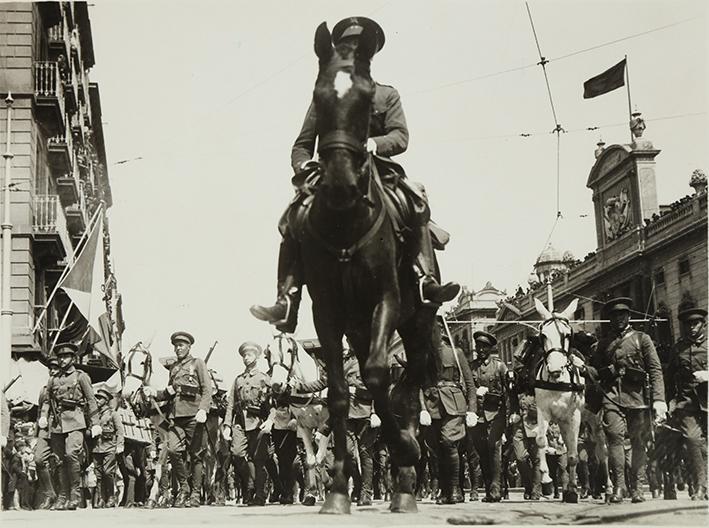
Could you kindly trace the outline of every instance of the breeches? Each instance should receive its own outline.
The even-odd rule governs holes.
[[[623,476],[625,464],[624,438],[629,435],[632,451],[630,481],[634,487],[646,465],[646,444],[650,434],[650,422],[648,409],[630,409],[623,411],[616,407],[606,406],[603,412],[603,426],[606,434],[608,447],[609,468],[613,474],[613,482],[616,487],[625,488]]]

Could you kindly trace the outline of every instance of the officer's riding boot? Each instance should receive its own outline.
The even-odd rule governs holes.
[[[69,478],[70,489],[69,494],[69,499],[66,506],[68,510],[74,510],[78,508],[82,498],[81,478],[80,467],[76,464],[71,466],[70,465]]]
[[[490,502],[498,502],[502,500],[501,489],[501,440],[500,440],[492,447],[492,460],[490,465],[491,481],[489,497],[490,497]]]
[[[627,494],[627,488],[625,482],[625,458],[623,446],[609,446],[608,452],[609,456],[608,464],[612,479],[614,489],[613,493],[608,500],[611,503],[622,503],[624,498]]]
[[[442,492],[437,504],[456,504],[462,498],[462,494],[459,483],[459,464],[460,458],[456,447],[447,443],[442,445],[439,462],[440,473],[439,478]]]
[[[54,503],[50,509],[53,510],[66,510],[68,501],[69,483],[67,477],[67,468],[65,463],[59,463],[57,469],[57,481],[59,489],[58,491],[58,495]]]
[[[460,285],[453,282],[449,282],[441,285],[436,278],[436,272],[437,268],[431,235],[427,224],[420,227],[420,252],[416,258],[417,270],[420,274],[419,283],[419,290],[421,301],[425,304],[441,304],[445,302],[453,300],[458,294],[460,290]]]
[[[179,484],[179,491],[174,503],[173,502],[173,507],[178,508],[186,507],[189,500],[189,490],[186,473],[185,464],[180,452],[176,456],[172,456],[171,459],[172,469],[174,476]]]
[[[191,494],[189,502],[189,507],[200,507],[200,495],[202,486],[203,472],[203,462],[199,461],[193,465],[192,485]]]
[[[265,321],[275,326],[280,332],[293,333],[297,325],[298,310],[301,298],[302,283],[301,282],[299,246],[296,240],[287,235],[283,239],[280,246],[278,268],[278,291],[276,303],[270,306],[253,305],[250,309],[251,314],[258,319]]]
[[[44,493],[44,499],[38,507],[38,509],[46,510],[50,508],[57,498],[53,487],[49,470],[46,465],[41,468],[37,468],[37,474],[40,486]]]

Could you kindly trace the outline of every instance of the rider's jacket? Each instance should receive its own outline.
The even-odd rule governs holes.
[[[703,335],[696,340],[685,338],[680,339],[675,345],[667,371],[668,397],[676,401],[676,409],[687,412],[707,411],[707,382],[701,382],[694,377],[694,372],[707,370],[707,338]]]
[[[409,136],[407,125],[398,91],[391,86],[375,83],[375,88],[370,125],[369,136],[377,143],[377,156],[390,157],[402,153],[407,149]],[[312,102],[306,114],[302,128],[292,147],[291,162],[294,171],[298,172],[304,162],[312,159],[315,149],[316,135],[316,123],[317,119],[315,106]]]
[[[628,326],[625,330],[600,341],[591,359],[591,364],[604,394],[603,405],[615,405],[630,409],[647,408],[652,402],[665,400],[665,391],[661,365],[656,350],[649,336]]]
[[[199,409],[208,412],[211,404],[213,385],[204,360],[187,355],[183,360],[175,362],[170,368],[169,384],[175,392],[171,413],[172,417],[194,417]],[[171,397],[166,389],[158,392],[156,399],[163,400]]]
[[[72,366],[65,371],[60,372],[56,377],[50,377],[47,384],[48,397],[41,411],[42,415],[47,419],[51,433],[67,433],[84,429],[88,426],[86,421],[87,415],[91,426],[98,424],[97,409],[97,403],[94,396],[90,378],[86,373]]]

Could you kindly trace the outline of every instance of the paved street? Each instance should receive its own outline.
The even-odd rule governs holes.
[[[467,503],[456,506],[438,506],[428,500],[419,504],[419,513],[415,515],[390,514],[384,502],[376,501],[374,506],[365,508],[353,507],[353,514],[349,516],[331,516],[317,515],[317,507],[271,505],[262,508],[236,507],[202,507],[197,509],[145,510],[139,509],[93,510],[78,510],[74,512],[25,512],[19,511],[3,512],[0,517],[3,527],[26,528],[29,522],[33,526],[51,526],[55,528],[82,526],[91,526],[95,528],[145,526],[153,528],[190,526],[231,527],[238,525],[279,526],[365,526],[372,527],[494,524],[507,525],[596,524],[699,526],[706,526],[709,519],[708,503],[696,503],[684,498],[676,501],[650,500],[642,504],[605,505],[600,501],[584,501],[574,505],[563,504],[557,501],[525,502],[514,494],[512,499],[498,504]]]

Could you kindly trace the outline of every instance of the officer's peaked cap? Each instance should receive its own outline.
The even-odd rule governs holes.
[[[629,297],[617,297],[610,300],[606,302],[604,306],[604,310],[606,313],[610,313],[614,311],[630,311],[633,306],[633,300]]]
[[[56,356],[72,354],[70,355],[78,355],[78,347],[72,343],[67,342],[65,343],[60,343],[55,346],[54,352]]]
[[[172,334],[170,340],[173,345],[179,342],[185,342],[191,345],[195,342],[194,338],[189,332],[179,331]]]
[[[335,25],[332,32],[332,40],[335,45],[339,43],[343,38],[354,36],[359,36],[366,27],[375,32],[377,39],[377,52],[383,48],[385,41],[385,36],[384,32],[378,23],[366,17],[356,16],[358,17],[350,17],[342,20]]]
[[[678,317],[681,321],[697,320],[701,320],[706,319],[707,315],[707,310],[700,308],[689,308],[679,312]]]
[[[248,351],[254,352],[257,356],[261,355],[262,351],[261,346],[254,342],[248,341],[241,344],[238,350],[239,354],[243,357]]]
[[[497,339],[491,334],[487,332],[483,331],[477,331],[473,333],[473,337],[474,341],[486,344],[491,347],[497,346]]]

